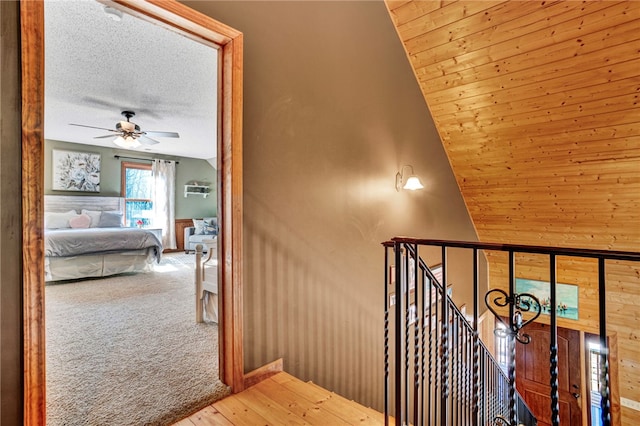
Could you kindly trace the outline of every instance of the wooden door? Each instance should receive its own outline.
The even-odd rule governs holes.
[[[531,337],[531,342],[527,345],[516,343],[516,387],[520,393],[538,421],[538,426],[551,426],[550,367],[550,327],[544,324],[532,323],[522,330]],[[581,356],[579,331],[558,328],[558,377],[560,426],[578,426],[582,425],[580,405],[582,397],[580,393],[581,385]]]

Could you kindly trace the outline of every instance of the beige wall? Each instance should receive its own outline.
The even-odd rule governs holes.
[[[244,32],[245,50],[244,124],[245,282],[245,358],[247,371],[282,356],[287,371],[369,405],[380,407],[382,396],[382,323],[383,241],[396,235],[475,240],[474,231],[427,109],[382,2],[195,2],[188,5]],[[2,255],[0,274],[2,345],[0,365],[2,422],[19,425],[21,416],[21,271],[20,187],[19,66],[17,3],[0,2],[2,14],[2,87],[0,180],[2,229],[0,235]],[[416,193],[394,191],[394,175],[403,164],[412,164],[428,188]]]
[[[0,43],[0,126],[0,366],[0,424],[9,426],[22,424],[22,315],[21,266],[22,259],[21,208],[21,152],[20,77],[18,7],[18,2],[0,1],[0,26],[1,30]]]
[[[475,234],[439,139],[383,2],[191,2],[184,3],[244,33],[244,109],[245,367],[247,371],[281,357],[287,371],[366,404],[382,408],[382,374],[384,279],[382,241],[398,235],[475,240]],[[428,188],[418,192],[395,192],[395,174],[404,163],[412,165]],[[459,288],[455,293],[464,298],[465,289]]]

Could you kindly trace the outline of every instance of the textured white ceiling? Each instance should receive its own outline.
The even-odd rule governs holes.
[[[126,14],[118,21],[112,19],[105,13],[103,5],[92,0],[46,0],[45,5],[45,120],[44,135],[46,139],[112,147],[114,138],[98,139],[93,137],[107,135],[108,131],[71,126],[70,123],[113,129],[118,121],[122,120],[121,111],[132,110],[137,114],[131,120],[140,126],[142,130],[179,132],[180,138],[153,137],[159,144],[143,145],[135,150],[205,159],[216,157],[217,73],[217,50],[166,29]]]

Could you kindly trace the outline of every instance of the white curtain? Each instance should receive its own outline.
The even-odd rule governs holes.
[[[162,228],[162,241],[164,249],[176,249],[175,224],[175,162],[155,159],[153,162],[152,168],[154,183],[154,188],[153,209],[154,213],[153,222],[153,228]]]

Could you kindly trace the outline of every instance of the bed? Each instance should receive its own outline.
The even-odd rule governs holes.
[[[138,273],[153,270],[153,264],[161,261],[162,244],[156,233],[152,230],[123,227],[124,199],[119,197],[79,196],[69,196],[47,195],[45,199],[44,229],[45,281],[49,282],[107,276],[123,273]]]

